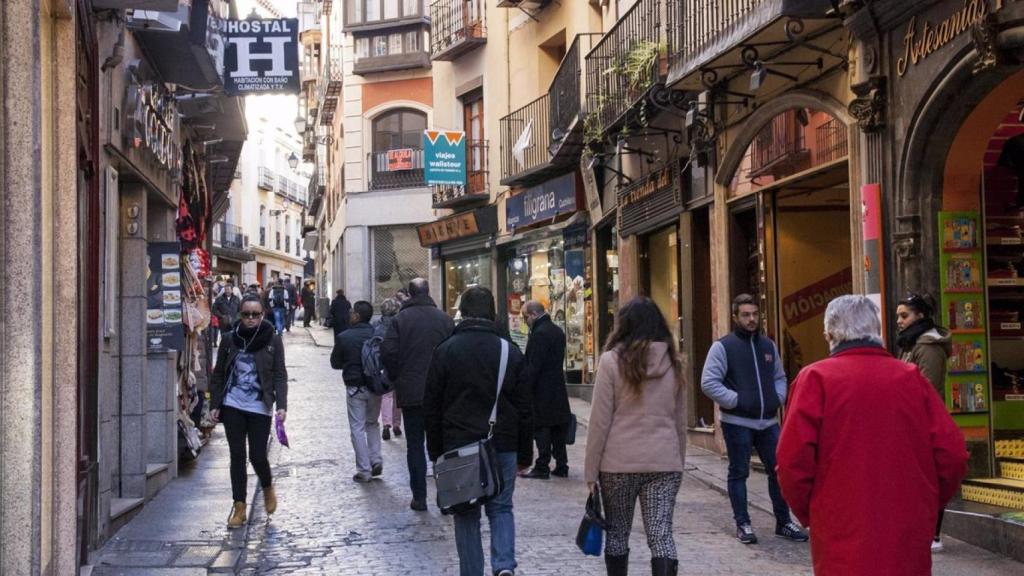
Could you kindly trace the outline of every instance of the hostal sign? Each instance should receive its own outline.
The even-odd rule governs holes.
[[[250,20],[229,20],[224,23],[224,31],[226,39],[224,85],[228,95],[240,95],[277,92],[296,93],[300,92],[298,66],[298,19],[254,19]]]

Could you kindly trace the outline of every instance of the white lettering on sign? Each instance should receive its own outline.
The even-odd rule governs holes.
[[[540,214],[548,210],[552,210],[556,208],[556,197],[555,192],[551,191],[544,194],[524,199],[524,213],[531,219],[535,219]]]
[[[272,62],[272,68],[266,72],[266,76],[286,76],[290,74],[285,61],[285,49],[290,40],[286,37],[274,37],[266,38],[261,42],[251,37],[234,37],[227,40],[236,46],[237,52],[237,69],[230,72],[230,76],[234,78],[241,77],[254,77],[260,74],[253,70],[251,65],[254,60],[268,60]],[[269,44],[272,50],[268,53],[252,53],[251,49],[253,44]]]

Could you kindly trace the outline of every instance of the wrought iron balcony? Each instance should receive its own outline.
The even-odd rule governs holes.
[[[669,64],[668,84],[673,85],[686,78],[693,77],[692,86],[698,87],[710,80],[717,80],[716,67],[727,66],[736,67],[744,64],[737,54],[721,62],[722,57],[742,46],[780,46],[779,38],[794,37],[812,37],[824,30],[841,28],[841,23],[829,14],[834,10],[834,0],[665,0],[667,7],[665,34],[668,46]],[[707,71],[708,78],[700,78]]]
[[[650,89],[664,80],[667,73],[667,42],[663,32],[666,13],[664,0],[640,0],[630,9],[586,56],[587,84],[587,125],[588,139],[592,139],[601,132],[610,130],[617,126],[636,105],[644,99]]]
[[[222,221],[218,223],[215,228],[214,241],[215,246],[240,250],[244,250],[248,248],[248,237],[240,227]]]
[[[330,126],[333,121],[342,90],[343,69],[342,64],[342,45],[330,45],[329,53],[323,60],[324,67],[319,81],[320,125]]]
[[[369,166],[370,178],[369,189],[374,190],[425,187],[424,172],[424,157],[422,149],[407,148],[373,153],[368,155],[367,162]]]
[[[837,119],[833,118],[815,129],[815,164],[818,165],[837,160],[848,155],[848,131],[846,125]]]
[[[467,142],[467,186],[440,185],[432,187],[433,209],[446,209],[459,207],[477,202],[487,202],[490,198],[488,179],[489,174],[488,165],[488,156],[489,142],[484,139]]]
[[[588,52],[601,34],[578,34],[567,51],[546,94],[501,119],[501,125],[502,184],[509,186],[530,185],[573,170],[578,162],[584,144],[583,115],[585,94],[581,80],[584,73],[584,54]]]
[[[805,114],[801,119],[802,110],[792,109],[777,116],[760,130],[753,141],[751,149],[751,163],[750,178],[766,175],[779,177],[795,173],[810,167],[810,151],[807,147],[804,134],[807,119]]]
[[[486,29],[484,16],[485,8],[485,0],[435,0],[430,6],[431,22],[431,59],[442,61],[451,61],[481,45],[486,44]]]

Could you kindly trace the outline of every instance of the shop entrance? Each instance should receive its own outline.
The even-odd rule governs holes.
[[[643,276],[643,293],[649,296],[659,307],[677,344],[681,342],[681,311],[679,293],[680,279],[680,252],[678,227],[674,225],[641,238],[641,253]]]
[[[710,208],[706,206],[683,213],[684,258],[683,277],[688,280],[683,283],[684,319],[683,349],[687,357],[687,375],[689,382],[699,383],[704,361],[713,341]],[[701,429],[712,428],[714,421],[714,402],[700,391],[699,385],[691,386],[690,400],[691,410],[689,426]]]
[[[838,296],[852,292],[852,246],[847,133],[847,127],[826,112],[797,107],[780,114],[763,126],[750,145],[731,184],[730,195],[737,198],[731,204],[729,233],[730,247],[730,298],[740,293],[750,293],[760,301],[764,330],[779,345],[788,377],[794,378],[802,367],[828,356],[829,349],[822,336],[824,311],[829,301]]]

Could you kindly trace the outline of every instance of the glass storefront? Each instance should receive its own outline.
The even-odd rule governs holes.
[[[487,254],[480,254],[461,257],[446,258],[444,264],[444,291],[445,311],[458,322],[462,319],[458,311],[461,295],[468,288],[480,286],[493,290],[491,278],[491,257]]]
[[[558,237],[517,246],[509,252],[507,268],[507,313],[510,333],[514,342],[524,351],[528,342],[529,330],[522,316],[522,307],[528,300],[536,300],[542,303],[554,322],[565,331],[567,340],[565,368],[567,372],[582,371],[587,367],[586,312],[587,289],[586,284],[586,250],[583,246],[566,249],[562,238]]]

